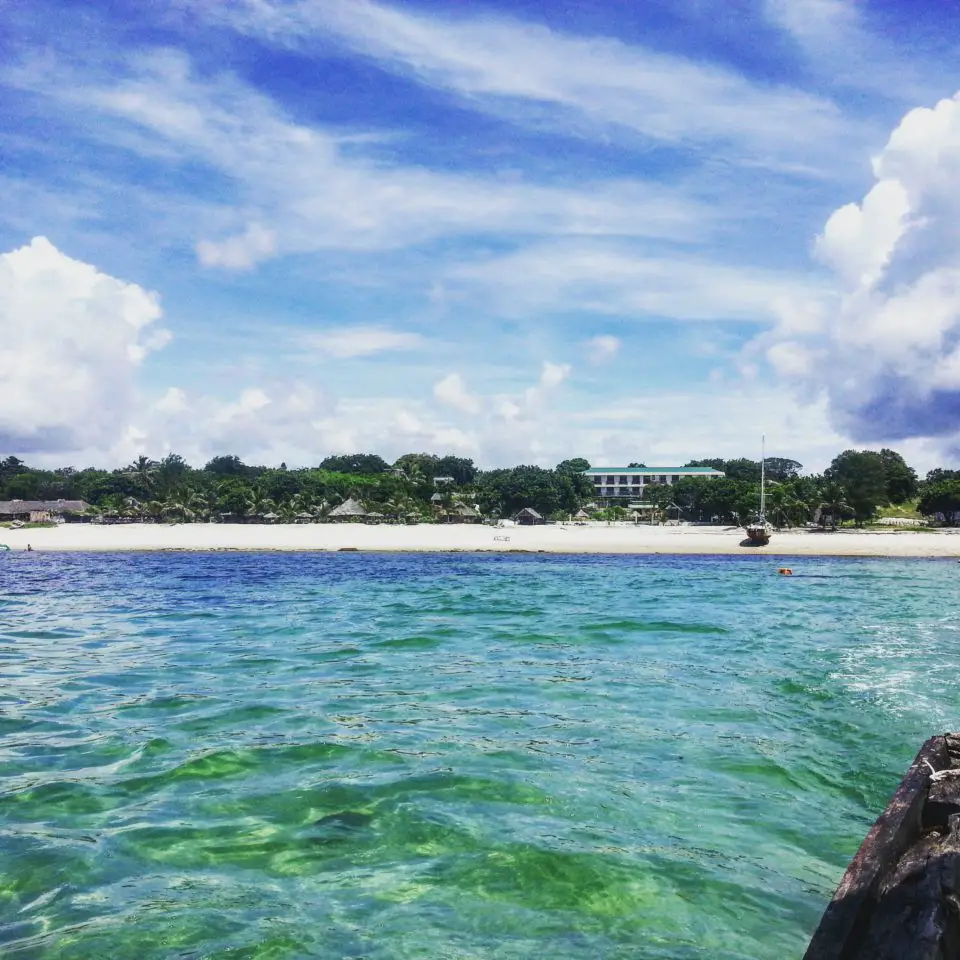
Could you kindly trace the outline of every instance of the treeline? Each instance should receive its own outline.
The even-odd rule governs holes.
[[[319,520],[349,497],[387,518],[435,520],[458,504],[477,506],[486,518],[508,517],[529,506],[548,518],[566,518],[596,501],[593,483],[582,474],[591,465],[583,458],[565,460],[552,469],[524,465],[505,469],[479,470],[469,458],[409,453],[390,463],[372,453],[329,457],[314,467],[295,469],[249,465],[236,456],[219,456],[197,469],[172,452],[158,461],[144,455],[122,469],[37,469],[12,456],[0,461],[0,500],[84,500],[106,517],[179,521]],[[803,474],[802,463],[774,456],[766,461],[768,519],[778,526],[872,520],[882,506],[910,504],[927,516],[941,515],[949,522],[960,517],[960,471],[933,470],[922,481],[899,453],[886,449],[879,452],[848,450],[838,455],[822,475]],[[672,485],[648,484],[644,497],[670,515],[694,521],[740,524],[755,518],[759,509],[761,463],[741,458],[690,461],[687,466],[711,466],[727,474],[724,479],[684,478]],[[618,506],[592,511],[599,518],[612,519],[626,515]]]

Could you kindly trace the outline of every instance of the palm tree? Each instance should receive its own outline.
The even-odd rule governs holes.
[[[253,488],[249,493],[246,503],[246,516],[253,518],[261,518],[267,514],[274,512],[276,505],[272,499],[264,496],[262,491],[258,488]]]
[[[145,509],[144,504],[140,501],[133,497],[125,497],[123,503],[123,508],[122,512],[125,517],[134,517],[138,518],[142,521],[145,514]]]
[[[766,499],[767,508],[769,517],[778,530],[784,526],[790,526],[803,506],[794,496],[791,490],[779,484],[771,484],[772,488],[768,493]]]
[[[820,519],[821,525],[825,525],[824,516],[830,515],[832,529],[836,529],[838,521],[842,522],[843,518],[852,516],[856,513],[846,498],[846,492],[842,485],[836,482],[829,482],[822,487],[820,493],[821,501],[819,505],[821,513]]]
[[[121,472],[134,480],[142,491],[152,490],[159,467],[158,463],[145,456],[141,455],[132,463]]]
[[[185,522],[189,520],[193,520],[196,516],[195,510],[191,507],[187,501],[188,497],[180,497],[173,495],[163,503],[162,514],[166,519],[176,522]]]

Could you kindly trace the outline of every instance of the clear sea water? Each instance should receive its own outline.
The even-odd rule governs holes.
[[[960,603],[956,562],[792,559],[793,578],[778,577],[776,558],[214,554],[82,555],[0,554],[0,956],[25,958],[263,958],[714,958],[798,958],[844,868],[925,737],[960,725]]]

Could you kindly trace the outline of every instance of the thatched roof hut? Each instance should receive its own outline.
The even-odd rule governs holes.
[[[590,515],[585,510],[581,508],[574,516],[574,520],[579,521],[586,521],[590,520]]]
[[[30,520],[41,520],[51,516],[77,515],[82,514],[90,509],[90,505],[81,500],[22,500],[0,501],[0,517],[13,519]]]
[[[367,511],[359,502],[352,498],[348,499],[328,513],[328,519],[335,521],[342,521],[363,520],[367,515]]]
[[[546,522],[542,515],[532,507],[525,507],[516,514],[513,519],[517,523],[523,525],[538,525]]]
[[[482,521],[482,516],[478,511],[469,505],[461,504],[456,504],[444,512],[443,517],[443,521],[447,523],[478,523]]]

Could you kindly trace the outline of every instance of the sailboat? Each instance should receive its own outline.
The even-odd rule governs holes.
[[[747,538],[752,544],[765,545],[769,543],[772,532],[772,528],[766,519],[765,512],[765,437],[762,437],[760,510],[757,522],[746,525]]]

